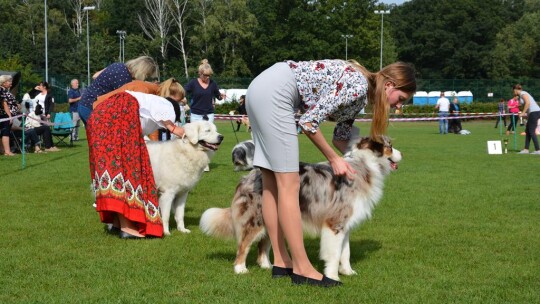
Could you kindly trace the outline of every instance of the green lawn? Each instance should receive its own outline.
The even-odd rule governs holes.
[[[21,170],[21,157],[0,157],[0,214],[3,230],[0,239],[0,303],[150,303],[499,303],[540,303],[540,155],[518,155],[511,140],[509,155],[488,155],[486,141],[502,139],[492,121],[464,122],[463,127],[471,131],[471,135],[438,135],[438,122],[392,123],[388,129],[396,147],[405,155],[399,169],[388,178],[383,199],[375,210],[373,218],[357,228],[351,236],[351,262],[358,275],[350,277],[341,276],[344,286],[330,289],[291,285],[288,279],[271,280],[270,271],[257,268],[254,249],[248,259],[249,275],[236,275],[233,271],[235,241],[215,239],[203,235],[198,228],[199,215],[210,206],[229,206],[237,181],[246,172],[233,172],[230,153],[236,140],[229,121],[216,123],[225,140],[204,177],[189,196],[186,211],[186,225],[193,233],[186,235],[174,230],[172,236],[161,239],[136,241],[122,240],[106,234],[92,205],[88,167],[86,140],[80,141],[55,153],[27,155],[26,168]],[[301,161],[322,161],[322,155],[301,135]],[[306,245],[310,258],[318,269],[323,270],[323,264],[318,258],[318,239],[307,238]],[[322,130],[330,137],[333,124],[325,123]],[[517,135],[517,149],[522,148],[524,137]],[[238,140],[248,139],[248,132],[238,132]],[[361,123],[361,134],[368,134],[368,124]]]

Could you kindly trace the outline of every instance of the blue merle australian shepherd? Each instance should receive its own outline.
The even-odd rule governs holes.
[[[374,207],[382,197],[385,177],[392,171],[397,169],[397,164],[402,158],[401,153],[392,147],[389,138],[384,137],[378,142],[364,136],[352,142],[350,151],[344,157],[358,173],[353,180],[349,180],[345,177],[338,177],[334,175],[331,167],[327,162],[315,164],[300,163],[300,207],[305,231],[321,235],[320,258],[325,261],[325,276],[339,281],[339,274],[352,275],[357,273],[351,268],[350,259],[349,235],[352,229],[370,217]],[[258,264],[265,269],[271,267],[268,255],[270,247],[270,242],[265,230],[262,214],[262,183],[260,170],[256,169],[243,178],[238,185],[230,209],[211,208],[205,211],[201,218],[200,227],[205,234],[222,238],[235,237],[237,242],[237,253],[234,267],[235,273],[247,273],[246,258],[252,243],[258,241]]]

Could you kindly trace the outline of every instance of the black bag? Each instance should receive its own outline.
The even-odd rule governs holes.
[[[38,101],[35,107],[34,111],[37,116],[38,114],[38,116],[43,114],[43,105],[42,107],[39,103],[39,101]]]

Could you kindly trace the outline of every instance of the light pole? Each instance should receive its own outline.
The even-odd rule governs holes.
[[[384,15],[386,14],[390,14],[390,10],[375,10],[374,13],[376,14],[380,14],[381,16],[381,35],[380,42],[381,46],[380,55],[380,70],[382,70],[383,62],[383,39],[384,19]]]
[[[44,35],[45,43],[45,81],[48,82],[48,31],[47,12],[47,0],[44,0],[44,25],[45,31]]]
[[[89,24],[88,15],[90,10],[94,10],[95,8],[95,6],[86,6],[84,7],[83,8],[83,12],[86,12],[87,30],[87,86],[90,85],[90,58],[89,39]]]
[[[344,36],[342,33],[341,37],[345,39],[346,43],[345,52],[345,60],[349,59],[348,58],[348,40],[349,38],[353,38],[354,36],[349,34],[345,34]]]
[[[126,35],[126,31],[124,30],[118,30],[115,32],[119,35],[120,45],[120,50],[119,61],[123,63],[124,62],[124,58],[125,52],[124,43]]]

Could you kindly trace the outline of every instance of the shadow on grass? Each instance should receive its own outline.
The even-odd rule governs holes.
[[[26,165],[24,169],[17,167],[19,168],[13,168],[13,170],[9,171],[3,173],[3,176],[18,174],[22,171],[32,168],[39,167],[46,164],[52,162],[50,161],[55,161],[71,157],[82,153],[84,151],[78,151],[73,153],[57,155],[57,157],[44,159],[44,158],[39,161],[40,162],[35,162],[35,158],[32,159],[32,163],[28,165],[28,160],[26,160]]]
[[[379,251],[382,247],[381,242],[374,240],[354,240],[350,242],[351,253],[350,260],[351,264],[355,264],[357,262],[365,259],[374,252]],[[230,251],[218,251],[207,254],[207,259],[220,260],[225,260],[234,262],[236,255],[236,243],[231,244]],[[252,243],[249,253],[246,260],[246,266],[250,267],[251,266],[258,267],[256,262],[257,256],[257,243]],[[308,252],[309,257],[314,266],[320,269],[324,269],[324,262],[318,259],[318,250],[315,252]],[[319,239],[314,239],[312,240],[305,240],[306,248],[318,248]],[[272,261],[272,253],[270,249],[270,257]],[[318,244],[311,244],[316,243]]]

